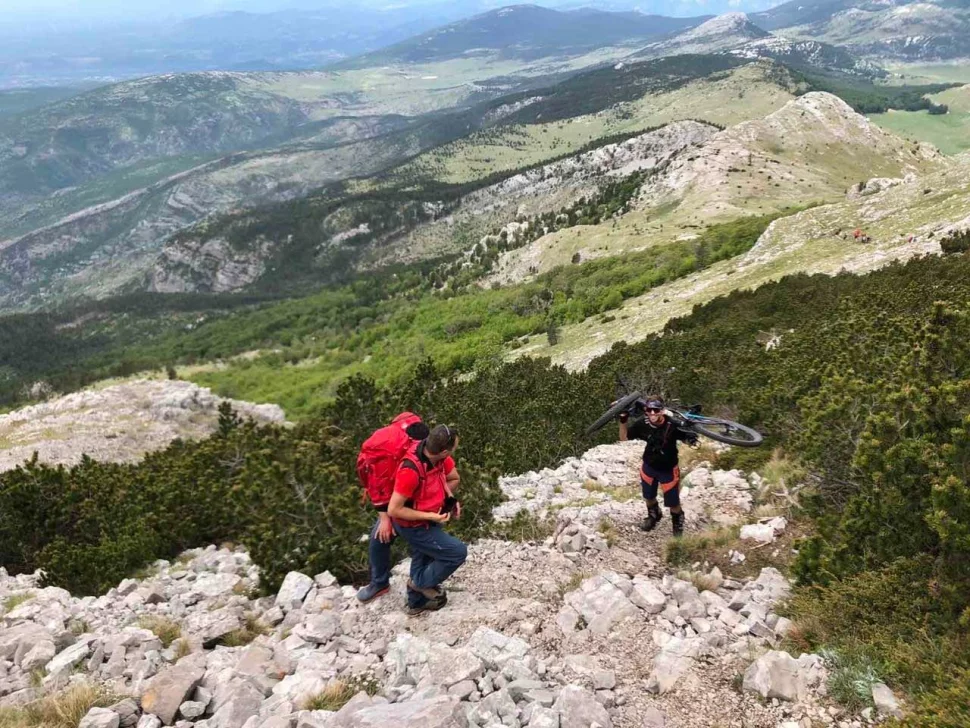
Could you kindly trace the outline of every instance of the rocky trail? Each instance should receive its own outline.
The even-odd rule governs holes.
[[[636,476],[640,449],[636,442],[600,446],[553,469],[500,480],[508,499],[495,512],[504,521],[522,510],[553,519],[553,534],[532,542],[485,540],[470,545],[468,561],[447,584],[449,603],[440,611],[409,618],[403,611],[407,561],[395,567],[391,593],[363,606],[353,586],[338,584],[330,574],[289,574],[276,595],[255,599],[260,575],[244,550],[213,546],[188,552],[174,562],[158,561],[144,579],[127,579],[103,597],[75,598],[62,589],[39,587],[39,574],[11,577],[0,570],[0,602],[5,606],[0,633],[0,710],[15,710],[47,693],[94,683],[111,695],[82,719],[81,728],[158,728],[162,724],[188,728],[467,728],[693,728],[698,727],[861,728],[898,709],[891,694],[878,695],[879,714],[849,715],[826,698],[826,668],[820,656],[783,653],[781,642],[792,623],[775,612],[791,590],[785,576],[770,566],[745,579],[726,578],[717,567],[675,573],[664,561],[670,518],[648,535],[637,529],[644,512]],[[760,477],[696,464],[685,479],[684,498],[688,531],[749,521]],[[778,518],[747,529],[751,551],[791,548],[771,539],[786,525]]]

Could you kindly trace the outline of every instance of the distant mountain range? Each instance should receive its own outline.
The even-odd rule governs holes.
[[[26,34],[15,28],[0,29],[0,87],[68,84],[91,79],[115,80],[166,73],[217,70],[295,70],[320,67],[341,59],[381,48],[470,14],[479,3],[435,4],[417,8],[365,9],[344,3],[313,10],[292,10],[270,13],[228,12],[175,21],[161,21],[148,25],[125,25],[95,28],[54,26]]]
[[[588,8],[564,12],[533,5],[514,5],[495,10],[424,33],[376,52],[359,57],[345,63],[340,67],[364,67],[381,63],[406,63],[429,62],[494,53],[507,58],[528,58],[575,53],[613,45],[629,45],[661,38],[699,25],[711,16],[679,18],[642,14],[638,12],[607,12]]]
[[[814,2],[794,0],[769,10],[751,15],[749,19],[761,28],[800,39],[812,39],[843,46],[855,52],[872,57],[902,60],[944,60],[970,57],[970,4],[965,0],[821,0]]]

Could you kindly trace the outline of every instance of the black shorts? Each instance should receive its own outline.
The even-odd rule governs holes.
[[[659,471],[644,465],[640,473],[643,497],[647,500],[655,500],[658,495],[658,490],[663,490],[663,502],[668,508],[680,506],[680,476],[679,467],[675,467],[669,471]]]

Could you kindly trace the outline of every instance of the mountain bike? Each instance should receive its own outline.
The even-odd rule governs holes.
[[[685,408],[679,407],[675,401],[665,408],[664,413],[679,429],[701,435],[723,443],[744,447],[756,447],[762,443],[764,437],[754,429],[727,419],[706,416],[701,413],[699,404]],[[624,412],[629,413],[629,426],[643,421],[645,417],[645,400],[639,390],[623,396],[612,404],[607,411],[592,424],[586,431],[587,436],[594,434]]]

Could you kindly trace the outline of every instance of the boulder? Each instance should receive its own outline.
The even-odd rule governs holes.
[[[56,653],[56,647],[52,641],[45,640],[35,644],[24,656],[20,663],[21,669],[26,672],[31,672],[49,663],[54,657]]]
[[[626,619],[640,617],[639,610],[620,588],[599,574],[582,582],[580,589],[568,594],[565,602],[582,616],[591,632],[597,635],[606,635],[611,631],[614,625]]]
[[[466,647],[492,669],[500,669],[508,660],[524,657],[529,651],[529,644],[516,637],[508,637],[492,629],[482,626],[477,629],[468,640]]]
[[[753,540],[762,543],[772,543],[775,539],[775,532],[773,528],[766,524],[749,524],[742,527],[740,533],[741,540]]]
[[[25,655],[37,645],[42,642],[54,642],[54,635],[47,629],[38,624],[31,622],[26,622],[9,627],[5,627],[0,633],[0,660],[15,660],[17,654]]]
[[[198,701],[186,701],[179,707],[179,712],[182,717],[186,719],[193,720],[203,715],[206,708],[206,704]]]
[[[348,728],[387,728],[392,725],[396,728],[468,728],[468,721],[462,703],[452,697],[438,697],[426,699],[415,699],[392,704],[375,705],[362,709],[354,714]]]
[[[469,721],[479,724],[486,723],[491,716],[501,719],[508,719],[515,718],[517,709],[509,691],[505,689],[498,689],[482,699],[468,715]]]
[[[654,661],[654,668],[647,682],[647,689],[651,692],[662,694],[670,690],[692,667],[695,658],[708,654],[712,650],[704,638],[700,637],[683,638],[679,637],[671,637],[664,645]]]
[[[105,708],[95,707],[90,709],[80,721],[77,728],[119,728],[120,722],[120,716],[112,710]]]
[[[219,707],[208,722],[211,728],[242,728],[243,724],[251,717],[257,714],[264,697],[262,692],[250,682],[241,680],[221,703]]]
[[[275,604],[286,612],[300,607],[314,583],[313,578],[298,572],[288,572],[277,594]]]
[[[898,702],[890,688],[883,683],[876,683],[872,685],[872,696],[876,709],[879,714],[898,718],[902,718],[903,714]]]
[[[325,644],[335,637],[340,631],[340,619],[335,613],[327,612],[309,617],[304,623],[293,631],[307,641],[316,644]]]
[[[74,644],[61,651],[47,663],[46,668],[47,674],[53,676],[60,676],[69,672],[78,664],[89,655],[91,650],[90,644],[94,637],[89,635]]]
[[[792,701],[798,700],[804,694],[805,690],[799,671],[799,663],[787,653],[779,651],[769,651],[749,666],[744,674],[742,686],[744,691],[755,693],[766,699],[776,698],[781,700]]]
[[[642,728],[665,728],[666,724],[666,718],[664,713],[656,707],[650,706],[645,712]]]
[[[318,674],[308,671],[306,672],[298,672],[285,678],[273,688],[273,694],[291,702],[295,704],[300,704],[308,698],[320,693],[327,686],[327,680]]]
[[[550,708],[542,707],[537,707],[533,709],[531,717],[528,724],[529,728],[560,728],[560,717],[558,712]]]
[[[589,691],[576,685],[567,685],[562,690],[552,710],[560,715],[560,728],[589,728],[595,724],[605,728],[612,728],[612,723],[608,712],[605,707],[598,702],[595,695]]]
[[[447,688],[463,681],[479,679],[484,673],[484,665],[481,659],[469,649],[458,649],[440,648],[431,652],[428,658],[428,671],[427,678],[431,683]]]
[[[136,728],[160,728],[162,724],[160,719],[156,716],[151,714],[143,714],[138,720]]]
[[[200,653],[183,658],[174,665],[164,669],[153,678],[141,698],[141,707],[144,712],[155,715],[166,725],[172,725],[180,707],[189,697],[205,676],[205,656]]]
[[[629,597],[630,601],[635,605],[649,614],[656,614],[662,612],[666,604],[666,597],[660,589],[654,584],[648,581],[639,581],[634,578],[633,585],[633,589]]]
[[[198,638],[205,647],[210,647],[230,633],[241,628],[244,624],[242,616],[239,610],[231,607],[226,607],[212,611],[194,611],[189,614],[184,623],[185,630],[191,635]]]

